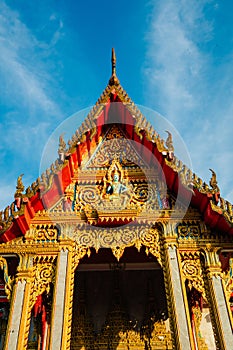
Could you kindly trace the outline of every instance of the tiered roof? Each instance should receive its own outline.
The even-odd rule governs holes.
[[[202,215],[205,222],[213,231],[225,234],[233,234],[233,219],[232,204],[221,197],[215,173],[212,169],[212,177],[208,185],[204,182],[175,156],[172,140],[172,136],[169,131],[166,142],[161,138],[130,98],[121,85],[116,75],[116,60],[114,49],[112,55],[112,74],[108,84],[98,100],[85,119],[82,124],[69,141],[67,146],[62,137],[60,137],[58,153],[59,157],[35,182],[24,191],[22,176],[18,177],[15,197],[15,201],[0,214],[0,242],[6,242],[18,236],[24,235],[29,228],[31,221],[37,212],[49,209],[63,196],[66,189],[70,184],[75,173],[81,167],[84,155],[97,147],[106,129],[106,124],[119,123],[130,139],[134,141],[138,151],[147,164],[152,163],[154,158],[156,158],[165,176],[168,189],[174,194],[181,193],[184,200],[192,195],[190,205],[198,210]]]

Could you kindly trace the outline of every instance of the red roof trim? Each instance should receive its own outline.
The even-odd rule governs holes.
[[[40,196],[39,192],[28,201],[25,206],[24,214],[14,220],[11,226],[0,238],[0,242],[5,242],[18,236],[25,233],[29,228],[31,220],[39,210],[53,206],[64,192],[67,187],[71,182],[75,169],[82,164],[82,155],[89,151],[97,143],[101,134],[103,125],[110,122],[109,115],[111,104],[109,101],[94,122],[97,124],[97,131],[94,139],[90,140],[89,133],[87,131],[85,140],[77,145],[75,149],[67,158],[67,163],[58,173],[54,175],[51,187],[48,191]],[[149,164],[153,163],[151,156],[152,150],[155,157],[159,163],[166,178],[168,188],[177,194],[179,190],[185,199],[190,191],[180,184],[179,178],[177,172],[173,170],[170,166],[165,163],[164,157],[153,142],[147,139],[144,130],[141,131],[141,139],[134,131],[135,120],[126,107],[121,102],[115,106],[118,109],[121,123],[125,126],[126,131],[130,138],[134,140],[139,151]],[[212,228],[228,233],[233,234],[233,229],[220,212],[218,213],[211,208],[210,197],[206,194],[201,193],[196,189],[194,189],[195,195],[192,196],[191,204],[195,206],[201,212],[206,223]],[[111,94],[110,100],[119,102],[120,100],[116,93]],[[146,152],[147,148],[150,152]]]

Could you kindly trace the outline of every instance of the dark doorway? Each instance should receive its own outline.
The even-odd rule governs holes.
[[[100,250],[97,255],[95,252],[90,259],[85,258],[79,266],[75,275],[75,281],[73,311],[72,338],[71,345],[71,350],[84,350],[99,349],[103,350],[123,348],[128,349],[132,348],[136,349],[152,349],[152,340],[155,329],[155,325],[159,325],[160,331],[163,329],[164,335],[162,335],[167,342],[169,337],[165,323],[167,319],[167,309],[163,277],[162,269],[153,256],[147,256],[144,251],[139,253],[135,248],[127,248],[119,264],[112,254],[111,250],[105,249]],[[159,347],[153,347],[153,349],[159,349]]]

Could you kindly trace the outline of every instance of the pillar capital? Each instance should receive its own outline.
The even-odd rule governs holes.
[[[176,231],[177,222],[172,222],[168,221],[163,223],[164,239],[174,239],[175,241],[177,240],[177,236]]]
[[[61,240],[67,241],[71,240],[75,231],[77,227],[78,226],[74,223],[70,223],[64,222],[63,223],[59,223],[60,232],[59,235],[59,241],[63,241]]]
[[[18,271],[16,275],[15,281],[16,283],[20,281],[23,282],[21,281],[32,282],[33,280],[33,268],[29,268],[31,269],[19,270]]]
[[[164,237],[164,245],[163,243],[164,248],[168,249],[169,247],[173,248],[177,248],[178,246],[178,245],[177,241],[175,237]]]
[[[204,258],[205,266],[206,271],[208,276],[212,276],[221,275],[222,271],[221,267],[221,263],[219,259],[219,255],[218,252],[219,252],[221,248],[219,247],[212,246],[211,244],[206,244],[206,247],[202,250],[202,254]]]
[[[19,265],[17,269],[17,271],[25,271],[29,270],[33,268],[33,259],[34,255],[35,254],[31,253],[22,252],[18,254],[19,256],[20,262],[19,260]]]

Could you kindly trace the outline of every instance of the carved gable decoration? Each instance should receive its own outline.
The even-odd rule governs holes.
[[[118,125],[109,125],[107,130],[96,149],[93,149],[84,157],[82,167],[80,167],[74,175],[72,183],[66,189],[63,198],[49,211],[54,213],[69,212],[73,212],[80,220],[96,225],[100,224],[104,222],[120,221],[125,222],[131,221],[140,215],[147,216],[164,209],[171,209],[171,199],[168,194],[165,182],[159,175],[158,170],[148,166],[139,154],[140,149],[137,143],[127,138],[124,133]]]
[[[134,142],[128,138],[124,133],[117,125],[112,125],[114,126],[110,126],[103,140],[91,159],[87,163],[85,167],[87,169],[104,167],[109,165],[109,163],[115,159],[119,159],[122,165],[127,166],[127,167],[136,165],[142,167],[148,167],[144,161],[136,150],[135,147]]]
[[[75,188],[74,200],[74,209],[76,213],[81,215],[83,219],[89,221],[98,220],[98,218],[108,216],[111,220],[129,217],[133,218],[145,211],[157,211],[163,208],[160,193],[162,193],[162,187],[161,183],[155,175],[152,182],[148,180],[143,170],[138,167],[136,173],[140,176],[136,179],[132,172],[128,175],[128,168],[123,166],[120,159],[115,159],[102,171],[103,177],[96,183],[90,184],[82,181],[78,182]]]

